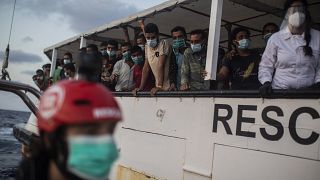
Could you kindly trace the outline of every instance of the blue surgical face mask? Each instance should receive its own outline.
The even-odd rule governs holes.
[[[250,43],[251,43],[250,39],[243,39],[239,41],[238,40],[239,45],[238,48],[241,49],[248,49],[250,47]]]
[[[152,48],[156,47],[158,43],[157,40],[158,39],[150,39],[152,40],[147,40],[147,45]]]
[[[145,48],[145,45],[138,45],[142,50],[143,52]]]
[[[191,48],[193,52],[193,53],[200,52],[202,49],[202,44],[200,43],[196,44],[191,44]]]
[[[269,39],[272,35],[272,33],[267,33],[269,34],[265,34],[263,38],[265,42],[266,45]]]
[[[131,57],[131,52],[129,51],[124,52],[126,53],[122,53],[123,57],[125,60],[129,60],[130,55]]]
[[[84,179],[107,179],[108,176],[114,162],[118,157],[118,152],[115,144],[113,139],[111,135],[103,135],[101,136],[80,136],[72,137],[68,138],[68,149],[69,153],[67,162],[67,166],[68,170],[74,174]]]
[[[116,51],[111,51],[107,50],[107,52],[110,58],[111,57],[115,57],[116,55]]]
[[[143,57],[141,56],[137,56],[133,57],[134,56],[131,57],[135,65],[136,64],[142,64],[143,62]]]

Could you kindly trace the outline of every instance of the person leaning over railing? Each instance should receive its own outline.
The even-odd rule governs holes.
[[[142,75],[141,83],[140,87],[133,90],[133,94],[136,95],[137,91],[144,89],[150,72],[152,72],[155,78],[155,87],[151,91],[151,95],[155,95],[159,91],[168,91],[170,87],[169,72],[169,67],[171,56],[171,47],[169,43],[165,40],[159,40],[159,30],[156,24],[150,23],[144,27],[144,31],[147,42],[145,49],[145,63],[143,68]]]
[[[205,71],[206,60],[207,44],[207,36],[206,32],[200,29],[198,29],[190,32],[190,39],[191,47],[186,49],[184,52],[184,57],[182,62],[181,71],[181,83],[180,90],[184,91],[189,90],[209,90],[210,88],[210,81],[208,80],[204,80],[205,75],[207,74]]]
[[[237,53],[233,56],[226,56],[223,61],[222,66],[218,74],[218,80],[223,81],[230,81],[232,90],[245,90],[252,89],[250,90],[258,89],[261,85],[258,80],[258,70],[260,59],[259,53],[255,51],[250,48],[251,41],[250,36],[250,30],[240,27],[238,27],[232,30],[231,37],[234,48]]]
[[[41,91],[45,91],[51,84],[51,82],[49,78],[50,77],[45,76],[45,72],[44,74],[43,70],[39,69],[36,72],[36,76],[35,74],[32,78],[34,82],[38,87]]]
[[[308,10],[308,4],[306,0],[287,0],[284,6],[286,13],[280,31],[274,34],[269,40],[261,61],[259,68],[259,80],[263,85],[260,89],[261,94],[271,94],[272,89],[301,89],[311,87],[320,88],[320,32],[311,28],[312,22],[310,14]]]

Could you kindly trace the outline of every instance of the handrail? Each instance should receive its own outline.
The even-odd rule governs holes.
[[[1,80],[0,81],[0,91],[3,88],[11,89],[20,90],[28,91],[29,92],[39,99],[41,95],[40,91],[39,91],[33,87],[32,87],[29,85],[18,82],[9,81]]]
[[[38,90],[26,84],[15,82],[10,81],[0,80],[0,90],[3,91],[11,92],[19,96],[32,112],[35,114],[37,113],[38,109],[33,102],[26,94],[26,92],[30,92],[32,94],[39,99],[41,94]],[[25,92],[23,92],[24,90]]]
[[[135,97],[209,97],[232,98],[256,98],[279,99],[320,99],[320,92],[319,90],[307,89],[301,90],[303,89],[299,90],[273,90],[273,93],[264,97],[260,94],[258,90],[221,90],[199,91],[177,91],[165,92],[161,91],[156,94],[155,96],[151,96],[150,92],[137,92],[137,96]],[[134,97],[131,92],[114,92],[114,95],[118,97]]]

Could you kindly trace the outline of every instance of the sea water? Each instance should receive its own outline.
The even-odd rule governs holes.
[[[6,110],[1,110],[0,108],[0,179],[14,179],[15,173],[21,159],[21,143],[16,140],[13,135],[13,126],[18,123],[26,123],[30,115],[30,112],[26,112]]]

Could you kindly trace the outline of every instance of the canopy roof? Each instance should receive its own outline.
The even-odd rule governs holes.
[[[79,53],[78,52],[80,45],[80,40],[82,36],[87,40],[87,44],[98,44],[109,39],[115,39],[119,40],[124,39],[124,34],[121,27],[127,26],[131,40],[134,38],[134,28],[139,28],[138,21],[140,19],[145,19],[145,23],[153,22],[158,25],[161,34],[160,38],[170,38],[170,32],[173,27],[178,26],[183,26],[189,32],[195,29],[209,29],[209,25],[211,5],[211,0],[170,0],[154,7],[145,10],[122,19],[118,20],[112,22],[93,29],[91,31],[85,32],[56,44],[45,49],[44,53],[51,59],[53,48],[57,49],[58,53],[58,58],[62,58],[63,55],[67,50],[75,55]],[[246,26],[251,32],[254,47],[262,47],[263,43],[261,35],[261,31],[264,24],[268,22],[273,22],[280,25],[282,20],[282,13],[281,9],[285,0],[223,0],[223,6],[220,39],[220,46],[227,48],[228,46],[228,25],[237,26]],[[317,25],[320,25],[320,14],[316,11],[320,9],[320,4],[319,0],[309,0],[310,7],[309,8],[313,19]]]

